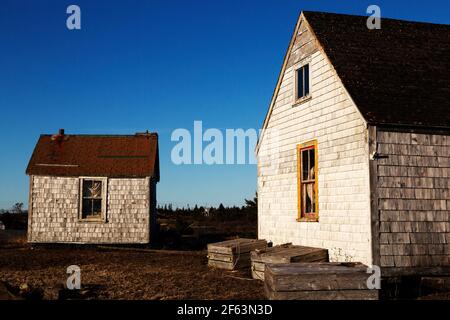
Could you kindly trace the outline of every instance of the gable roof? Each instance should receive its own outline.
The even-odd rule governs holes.
[[[132,135],[65,135],[63,132],[57,135],[41,135],[34,150],[26,171],[27,175],[41,175],[71,177],[84,176],[117,177],[154,177],[159,181],[158,137],[156,133],[148,133]]]
[[[305,17],[344,85],[363,116],[369,124],[385,124],[436,127],[450,127],[450,25],[444,25],[406,21],[382,18],[380,30],[369,30],[366,25],[367,17],[315,12],[304,12]]]
[[[301,21],[304,20],[309,29],[317,40],[320,48],[331,63],[338,76],[366,122],[372,125],[388,125],[450,128],[450,25],[444,25],[381,18],[381,30],[371,30],[367,28],[367,16],[359,16],[329,13],[303,11],[299,17],[285,57],[263,126],[256,150],[258,150],[270,117],[286,67]]]

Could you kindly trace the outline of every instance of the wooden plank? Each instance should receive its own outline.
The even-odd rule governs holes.
[[[288,264],[266,264],[265,275],[265,282],[273,291],[292,291],[335,290],[354,290],[367,289],[367,280],[370,275],[366,273],[367,267],[359,263],[292,263]]]
[[[337,273],[342,274],[358,272],[366,272],[367,266],[364,265],[358,262],[321,262],[317,263],[299,262],[294,263],[286,264],[266,264],[266,271],[279,275],[296,275],[300,276],[304,274],[318,274]]]
[[[385,267],[381,269],[381,274],[382,272],[383,277],[387,277],[410,276],[450,276],[450,266],[435,266],[433,267]]]
[[[208,262],[208,266],[220,269],[231,270],[246,268],[250,266],[250,260],[245,260],[241,259],[237,261],[237,263],[214,260],[209,259]]]
[[[249,253],[245,253],[240,255],[232,255],[216,253],[212,252],[214,253],[208,253],[208,259],[213,260],[221,261],[226,262],[234,262],[240,259],[242,260],[246,260],[250,261],[250,257]]]
[[[442,291],[446,292],[450,291],[450,277],[421,277],[421,281],[420,285],[422,290],[438,291]]]
[[[30,174],[29,179],[29,192],[28,197],[29,201],[28,206],[28,216],[27,227],[28,225],[27,232],[27,241],[30,242],[33,240],[32,233],[32,229],[33,209],[33,182],[34,176]]]
[[[303,262],[328,262],[328,251],[325,249],[293,245],[289,243],[262,250],[256,250],[251,252],[252,270],[260,272],[265,272],[265,263],[280,263]],[[264,276],[258,275],[257,279],[264,280]]]
[[[378,290],[349,290],[327,291],[305,291],[283,292],[279,292],[271,290],[265,286],[265,292],[268,299],[273,300],[379,300],[379,294]]]
[[[215,243],[209,244],[207,246],[208,252],[212,252],[225,254],[242,253],[249,252],[256,249],[263,249],[267,247],[267,244],[266,240],[249,239],[242,238],[236,239]]]
[[[380,220],[378,188],[378,164],[376,159],[369,159],[370,194],[371,225],[372,241],[371,240],[372,249],[372,257],[371,261],[373,265],[380,265],[380,234],[379,227]],[[369,155],[371,155],[378,151],[377,144],[377,131],[378,131],[376,126],[369,126],[368,130],[369,138]]]
[[[254,270],[264,272],[265,270],[265,263],[258,262],[252,261],[252,270]]]
[[[264,272],[259,271],[255,270],[252,270],[252,278],[254,279],[258,279],[264,281]]]
[[[307,262],[324,260],[324,263],[328,257],[328,253],[326,249],[298,246],[288,245],[290,246],[284,246],[269,248],[264,251],[253,251],[251,255],[252,261],[267,263],[281,263],[298,262],[302,261]]]
[[[337,290],[358,290],[367,289],[367,280],[370,275],[366,273],[359,273],[339,274],[307,274],[300,276],[295,275],[293,276],[285,275],[287,276],[281,276],[265,273],[265,282],[273,291],[304,291]]]

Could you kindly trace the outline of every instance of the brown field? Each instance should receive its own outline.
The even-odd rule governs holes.
[[[264,299],[263,282],[251,279],[250,270],[233,272],[212,269],[207,266],[206,244],[237,237],[256,237],[256,222],[239,216],[224,219],[207,218],[190,214],[182,215],[165,215],[158,219],[160,224],[159,241],[152,246],[160,250],[144,248],[117,248],[70,246],[40,246],[33,248],[26,243],[26,230],[0,230],[0,300],[11,296],[11,292],[18,296],[24,296],[24,291],[20,292],[19,287],[25,284],[44,299],[57,299],[67,279],[66,268],[71,265],[78,265],[81,269],[81,284],[89,293],[81,298],[102,299],[258,299]]]
[[[32,249],[26,246],[18,247],[0,248],[0,280],[15,288],[26,282],[31,287],[43,290],[43,299],[58,299],[58,294],[67,278],[66,269],[69,265],[78,265],[81,269],[81,278],[82,288],[90,288],[89,298],[102,299],[233,299],[264,299],[262,282],[250,279],[249,273],[239,272],[229,272],[207,268],[206,251],[183,251],[124,249],[119,250],[95,248],[38,248]]]

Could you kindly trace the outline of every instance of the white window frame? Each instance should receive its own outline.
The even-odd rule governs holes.
[[[293,88],[294,94],[293,93],[294,100],[293,105],[295,106],[304,102],[311,99],[312,97],[312,68],[311,59],[309,58],[302,61],[295,65],[293,69],[294,75],[293,74],[294,80],[294,90]],[[302,68],[307,65],[309,65],[308,70],[309,82],[308,95],[298,98],[298,70]]]
[[[79,205],[78,220],[81,222],[107,222],[107,187],[108,179],[105,177],[94,177],[86,176],[84,177],[79,177]],[[90,218],[83,218],[83,181],[87,180],[102,181],[102,209],[100,217]]]

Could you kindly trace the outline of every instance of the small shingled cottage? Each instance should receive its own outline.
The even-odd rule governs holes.
[[[384,275],[450,270],[450,26],[386,19],[381,19],[381,30],[368,30],[366,17],[314,12],[301,12],[288,48],[257,146],[258,162],[258,237],[279,244],[289,242],[295,244],[329,249],[330,261],[357,261],[381,266]]]
[[[156,226],[156,185],[159,179],[158,137],[156,133],[138,133],[134,135],[66,135],[62,129],[55,135],[41,135],[34,150],[26,171],[30,178],[28,232],[28,241],[32,243],[85,243],[145,244],[150,242]]]

